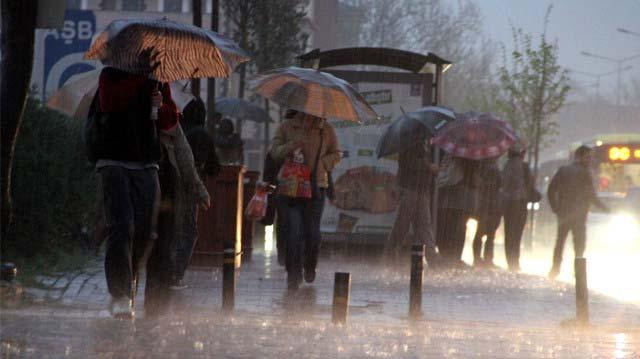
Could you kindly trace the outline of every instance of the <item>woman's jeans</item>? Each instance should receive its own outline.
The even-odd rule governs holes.
[[[315,271],[317,265],[321,235],[320,234],[320,223],[323,211],[325,199],[325,192],[323,188],[316,197],[310,200],[282,199],[284,203],[279,207],[285,210],[287,224],[286,259],[285,264],[288,274],[288,282],[302,281],[302,271],[303,267],[307,271]]]

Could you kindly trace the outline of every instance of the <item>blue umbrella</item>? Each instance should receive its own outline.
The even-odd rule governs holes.
[[[433,106],[427,106],[412,112],[404,113],[393,121],[384,131],[378,143],[376,151],[379,158],[401,152],[413,146],[417,143],[424,140],[428,137],[433,137],[445,124],[456,119],[455,113],[451,110],[443,107]]]
[[[255,104],[239,98],[223,97],[215,99],[215,110],[221,114],[239,119],[263,123],[267,121],[273,122],[266,110]]]

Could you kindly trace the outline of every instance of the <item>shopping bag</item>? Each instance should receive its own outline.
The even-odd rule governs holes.
[[[291,159],[287,159],[280,170],[278,177],[278,184],[277,191],[279,195],[292,198],[309,199],[312,197],[311,184],[311,172],[308,166],[303,163],[298,162]]]
[[[266,188],[262,187],[257,187],[254,195],[249,202],[245,210],[245,215],[248,219],[253,220],[260,220],[265,216],[267,207],[267,202],[268,192]]]

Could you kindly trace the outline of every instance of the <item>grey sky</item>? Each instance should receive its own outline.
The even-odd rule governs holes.
[[[539,35],[543,30],[545,14],[548,4],[552,3],[554,7],[551,16],[548,31],[549,39],[558,38],[560,52],[560,61],[563,66],[577,70],[595,73],[603,73],[615,70],[617,65],[605,61],[580,55],[581,50],[614,58],[623,58],[640,54],[640,38],[617,32],[617,28],[621,27],[640,33],[640,0],[501,0],[476,0],[484,15],[484,25],[487,34],[497,41],[504,42],[508,49],[512,42],[510,22],[528,32]],[[616,82],[616,75],[603,78],[600,91],[613,95]],[[624,73],[625,77],[640,78],[640,58],[628,62],[635,68]],[[595,81],[591,78],[575,74],[574,78],[584,85]]]

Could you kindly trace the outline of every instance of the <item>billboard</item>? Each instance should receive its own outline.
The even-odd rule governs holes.
[[[397,160],[393,158],[378,159],[375,151],[379,139],[386,126],[394,119],[402,114],[401,108],[407,111],[412,111],[422,107],[422,93],[414,89],[412,84],[402,83],[377,83],[361,82],[353,84],[368,101],[379,115],[379,119],[360,124],[349,122],[333,122],[341,149],[344,153],[342,161],[332,173],[334,181],[336,199],[333,203],[327,202],[321,223],[322,233],[353,234],[385,234],[390,232],[396,217],[399,198],[396,185]]]
[[[82,60],[84,52],[89,49],[93,37],[96,32],[96,17],[93,11],[75,10],[66,10],[63,29],[47,30],[44,35],[44,49],[42,79],[43,97],[47,97],[61,86],[74,75],[96,69],[97,63]]]

